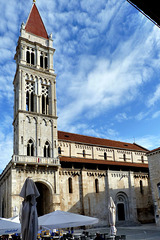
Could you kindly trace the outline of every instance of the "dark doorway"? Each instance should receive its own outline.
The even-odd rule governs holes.
[[[125,219],[125,215],[124,204],[122,203],[118,203],[117,205],[118,217],[118,221],[124,221]]]
[[[39,182],[35,182],[36,185],[40,194],[40,195],[37,199],[37,208],[38,216],[41,216],[50,212],[51,209],[50,208],[51,203],[50,198],[50,192],[48,187],[44,184]]]

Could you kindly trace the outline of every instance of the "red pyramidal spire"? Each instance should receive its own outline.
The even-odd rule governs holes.
[[[25,29],[27,32],[31,33],[40,37],[42,37],[48,39],[48,35],[43,22],[40,15],[38,10],[35,4],[35,2],[33,5],[27,21]]]

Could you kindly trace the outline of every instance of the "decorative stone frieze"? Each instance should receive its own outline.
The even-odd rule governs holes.
[[[134,174],[134,178],[147,179],[150,177],[148,175],[140,174]]]
[[[92,177],[92,176],[102,178],[100,177],[105,177],[106,175],[106,173],[94,172],[87,172],[87,176]]]
[[[71,171],[67,170],[69,171],[59,171],[59,175],[65,175],[75,177],[76,176],[80,176],[80,171]]]

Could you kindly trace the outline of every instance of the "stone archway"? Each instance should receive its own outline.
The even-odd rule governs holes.
[[[51,206],[52,204],[51,199],[51,195],[50,190],[48,186],[41,182],[35,182],[36,185],[40,194],[40,195],[37,199],[37,210],[38,216],[41,216],[48,213],[52,211]]]
[[[129,209],[128,211],[129,207],[128,198],[126,194],[123,192],[119,192],[116,196],[116,208],[117,221],[125,221],[129,219]]]

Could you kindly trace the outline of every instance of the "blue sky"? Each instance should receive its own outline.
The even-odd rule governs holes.
[[[149,149],[153,149],[160,146],[160,129],[159,125],[160,119],[160,29],[140,13],[125,0],[55,0],[37,0],[36,4],[47,30],[48,34],[53,33],[53,46],[56,50],[54,57],[54,68],[57,75],[57,94],[58,120],[58,129],[65,131],[122,141],[131,142],[135,142]],[[12,126],[13,116],[13,82],[16,66],[14,60],[14,56],[19,34],[21,23],[26,21],[32,6],[32,0],[6,0],[8,1],[1,0],[0,5],[0,93],[0,168],[2,170],[10,160],[13,152],[12,148],[13,142],[13,130]]]

